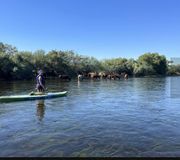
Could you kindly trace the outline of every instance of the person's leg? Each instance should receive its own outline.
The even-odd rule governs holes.
[[[41,86],[37,84],[37,88],[36,86],[37,92],[41,92]]]

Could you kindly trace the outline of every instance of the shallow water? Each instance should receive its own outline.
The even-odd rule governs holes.
[[[131,78],[127,80],[122,79],[117,81],[103,80],[98,81],[87,80],[80,82],[74,80],[70,82],[61,82],[57,80],[48,80],[46,83],[49,91],[60,91],[67,90],[69,94],[65,97],[61,97],[52,99],[16,102],[10,103],[0,103],[0,156],[16,157],[17,156],[36,156],[40,157],[47,156],[55,157],[70,156],[77,157],[81,156],[84,157],[88,156],[93,157],[142,156],[180,156],[180,84],[179,86],[180,77],[168,77],[166,78]],[[34,86],[34,81],[16,81],[10,82],[0,81],[0,96],[5,95],[26,94],[32,91]]]

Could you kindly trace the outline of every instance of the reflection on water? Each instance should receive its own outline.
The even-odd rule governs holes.
[[[75,80],[70,82],[60,82],[57,80],[47,80],[47,86],[49,90],[58,91],[68,90],[68,96],[51,99],[8,103],[0,103],[0,156],[55,156],[59,157],[64,156],[78,156],[76,157],[96,156],[112,157],[123,156],[180,156],[180,130],[178,129],[180,125],[180,114],[179,110],[180,102],[180,98],[170,96],[172,86],[174,93],[178,93],[179,79],[174,80],[172,76],[165,78],[130,78],[127,80],[122,79],[113,81],[107,80],[87,80],[79,81]],[[34,88],[33,81],[26,81],[18,82],[15,81],[11,82],[4,82],[0,83],[0,95],[21,94],[29,93]],[[173,81],[173,86],[170,85]]]
[[[45,112],[45,107],[44,100],[38,100],[37,103],[36,107],[37,105],[37,111],[36,115],[37,115],[39,121],[40,121],[44,118]]]
[[[81,83],[79,79],[77,82],[78,84],[78,88],[79,88]]]

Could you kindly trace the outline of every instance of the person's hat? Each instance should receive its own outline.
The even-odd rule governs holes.
[[[43,74],[43,70],[39,70],[38,73],[39,74]]]

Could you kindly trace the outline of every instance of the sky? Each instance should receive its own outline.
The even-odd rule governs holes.
[[[98,59],[116,58],[120,57],[137,59],[141,55],[147,52],[157,52],[164,55],[168,58],[173,57],[179,57],[180,53],[180,0],[0,0],[0,42],[10,44],[16,47],[20,51],[31,51],[33,52],[39,49],[43,49],[47,52],[51,50],[64,50],[62,51],[72,50],[79,55],[92,56]]]

